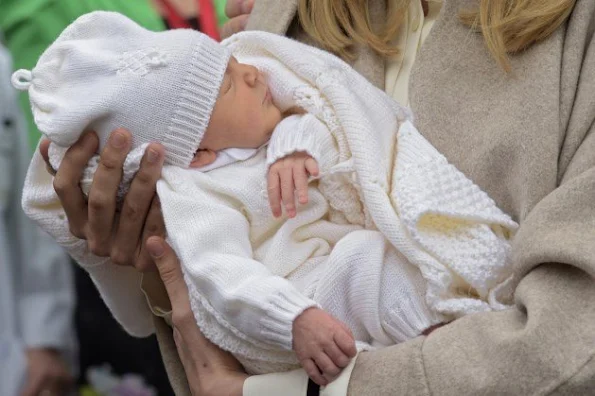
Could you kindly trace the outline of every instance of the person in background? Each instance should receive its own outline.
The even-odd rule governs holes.
[[[10,84],[10,76],[13,70],[9,54],[0,41],[0,395],[5,396],[63,395],[72,388],[76,347],[73,323],[74,295],[71,268],[68,257],[63,250],[25,216],[20,206],[22,187],[30,156],[26,141],[26,126],[16,100],[16,92]]]

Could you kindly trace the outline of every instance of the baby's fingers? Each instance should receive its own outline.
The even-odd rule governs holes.
[[[310,157],[305,161],[305,165],[306,169],[311,176],[317,177],[319,174],[319,168],[317,163],[314,159]]]
[[[326,353],[322,352],[315,357],[315,362],[318,367],[322,373],[325,380],[329,383],[331,382],[340,374],[341,370],[331,359]]]
[[[308,176],[305,167],[301,164],[294,166],[293,173],[294,181],[298,196],[298,200],[300,204],[306,204],[308,201]]]
[[[334,336],[334,340],[337,345],[342,352],[347,355],[347,357],[351,358],[355,356],[357,352],[354,338],[351,332],[345,331],[337,331]]]
[[[268,176],[268,185],[267,189],[269,201],[273,216],[277,217],[281,216],[282,212],[281,207],[281,201],[280,178],[278,173],[276,170],[270,169]]]
[[[281,194],[283,204],[286,210],[288,217],[292,218],[296,216],[295,203],[295,186],[293,178],[293,171],[291,167],[285,167],[280,170]]]
[[[342,351],[337,344],[334,343],[330,346],[324,348],[324,352],[328,355],[335,365],[340,368],[345,368],[349,363],[351,359],[347,354]]]
[[[301,362],[302,366],[310,378],[317,384],[323,386],[327,385],[328,381],[324,377],[318,367],[312,359],[307,359]]]

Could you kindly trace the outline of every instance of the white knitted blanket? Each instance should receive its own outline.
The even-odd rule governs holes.
[[[234,36],[224,42],[241,62],[253,64],[269,74],[272,91],[287,102],[277,104],[283,108],[298,105],[324,122],[332,133],[339,149],[339,163],[331,168],[337,177],[337,185],[320,181],[320,190],[330,201],[330,217],[380,231],[409,262],[418,267],[427,283],[426,302],[431,309],[447,318],[455,318],[466,314],[504,308],[511,300],[511,293],[506,286],[512,272],[510,260],[510,241],[518,225],[499,210],[491,199],[453,166],[425,140],[412,124],[410,114],[381,91],[374,87],[347,64],[327,53],[285,38],[261,32],[246,32]],[[39,154],[36,154],[29,170],[24,191],[23,206],[27,215],[36,221],[60,243],[91,275],[110,309],[129,332],[144,336],[150,319],[144,298],[135,286],[139,279],[135,271],[115,266],[106,258],[96,257],[88,251],[86,242],[70,235],[66,219]],[[294,361],[284,350],[277,357],[272,349],[269,361]],[[285,84],[289,79],[298,84]],[[212,329],[220,329],[215,322]]]
[[[244,32],[231,37],[224,42],[239,60],[266,69],[273,62],[289,70],[304,82],[304,86],[293,92],[296,103],[325,122],[338,142],[346,174],[352,172],[356,175],[353,185],[363,204],[365,216],[364,225],[380,230],[393,245],[420,269],[427,282],[427,302],[431,309],[453,319],[466,314],[505,308],[511,301],[511,292],[506,286],[511,276],[510,241],[517,227],[516,223],[496,206],[492,199],[446,160],[414,127],[409,113],[341,60],[325,52],[290,39],[261,32]]]

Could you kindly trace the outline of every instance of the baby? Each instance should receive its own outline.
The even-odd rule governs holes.
[[[86,15],[74,22],[42,56],[34,70],[16,72],[12,81],[17,88],[28,89],[36,122],[42,132],[62,151],[77,141],[82,130],[95,130],[103,147],[111,130],[122,126],[133,132],[133,147],[123,180],[134,174],[147,142],[160,141],[166,148],[166,163],[157,186],[169,240],[182,262],[194,315],[205,337],[234,354],[252,374],[290,369],[299,362],[317,383],[333,377],[353,358],[356,348],[388,345],[414,338],[435,325],[469,313],[504,308],[509,299],[505,286],[510,274],[508,239],[517,226],[482,192],[455,169],[414,129],[408,113],[334,56],[281,37],[259,32],[238,34],[219,45],[198,32],[180,30],[161,33],[148,32],[119,14],[99,12]],[[44,171],[38,158],[30,166],[23,199],[25,212],[58,240],[85,269],[107,264],[84,249],[84,243],[70,235],[50,184],[38,176]],[[112,310],[126,328],[136,321],[135,313],[118,308],[130,302],[116,301]],[[301,207],[296,211],[295,190]],[[281,201],[287,212],[282,218]]]

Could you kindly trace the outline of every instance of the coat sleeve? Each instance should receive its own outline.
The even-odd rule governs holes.
[[[562,98],[561,126],[563,139],[560,145],[558,187],[538,202],[522,222],[513,244],[513,257],[517,282],[514,309],[467,316],[437,330],[430,335],[388,348],[359,355],[351,377],[348,395],[370,394],[455,396],[481,394],[502,395],[507,394],[580,395],[593,393],[595,373],[595,280],[595,102],[592,95],[595,90],[595,43],[593,36],[595,18],[591,10],[589,22],[580,17],[568,24],[562,62],[574,62],[573,67],[563,67],[562,83],[570,81],[578,85],[572,96]],[[588,3],[579,1],[576,6],[585,8]]]

